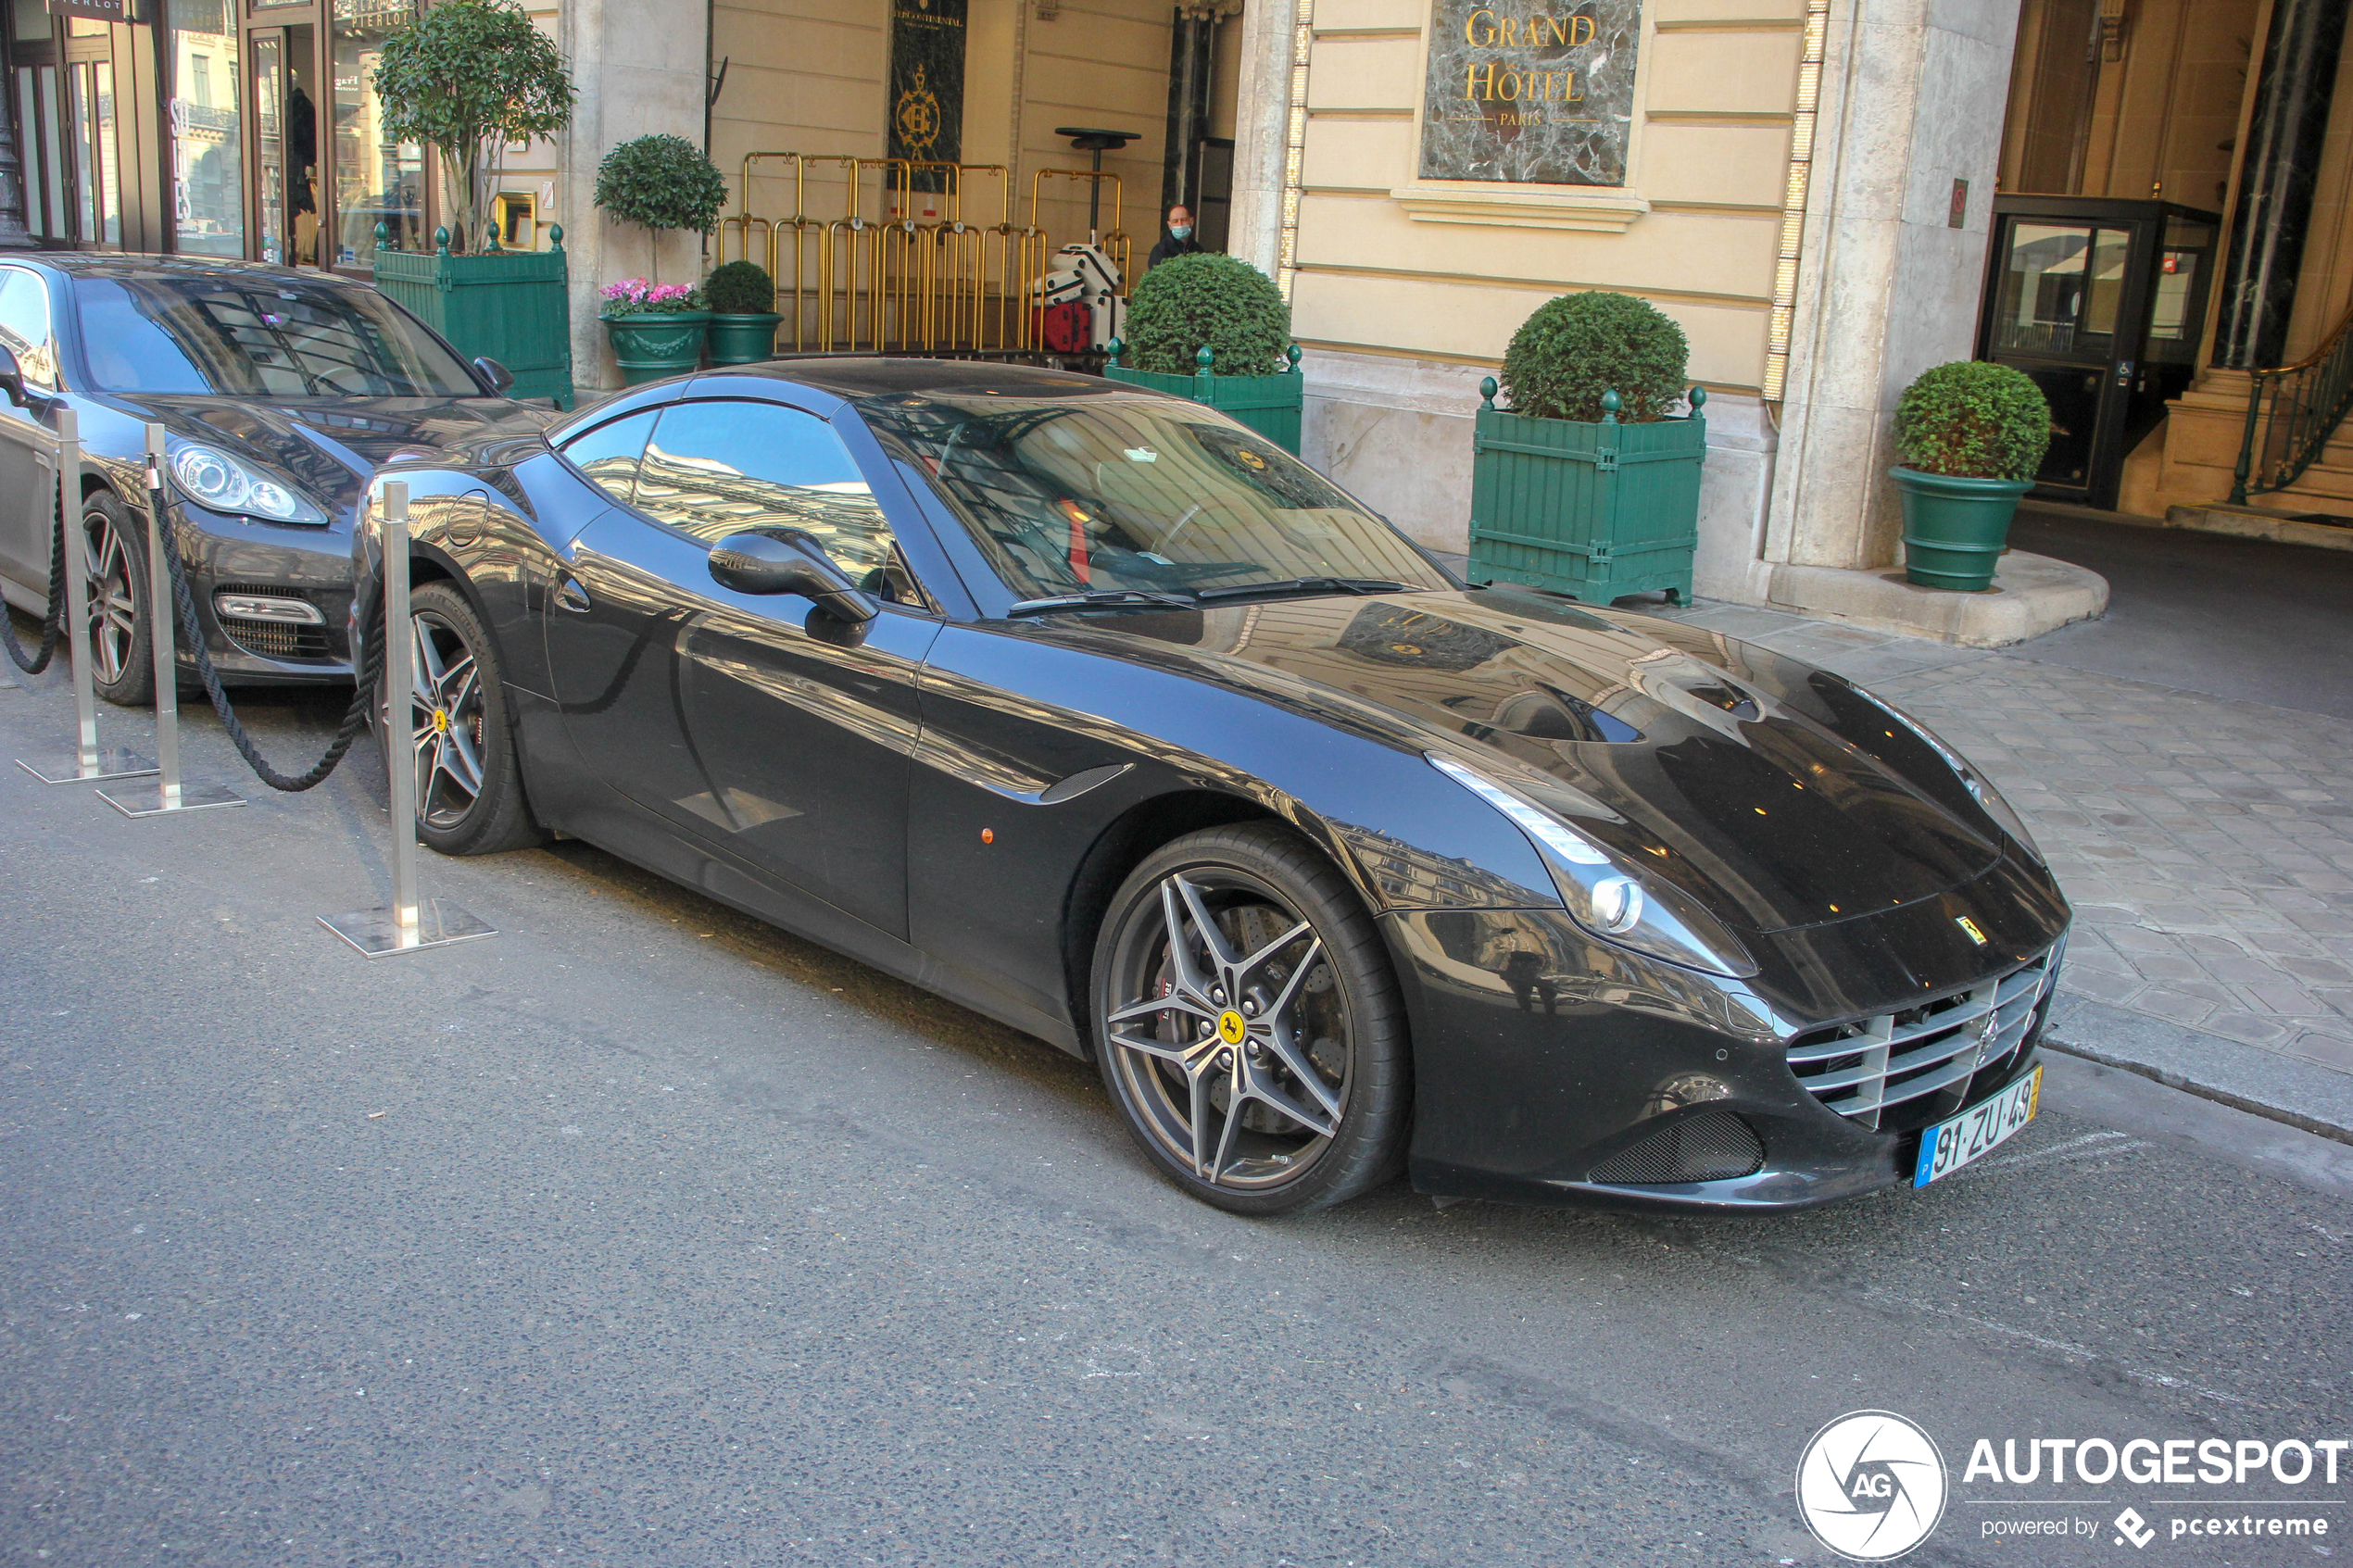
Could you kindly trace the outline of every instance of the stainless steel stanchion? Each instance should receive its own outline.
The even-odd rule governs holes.
[[[182,783],[177,728],[178,663],[175,649],[173,592],[164,552],[164,501],[162,470],[165,456],[165,431],[159,423],[146,424],[147,546],[149,572],[149,629],[154,668],[157,754],[160,775],[159,788],[152,800],[125,792],[99,791],[98,796],[128,818],[145,818],[208,809],[245,806],[244,798],[223,785],[208,783]]]
[[[384,597],[383,670],[389,703],[385,720],[389,745],[386,761],[393,834],[393,906],[318,917],[321,923],[371,959],[496,936],[497,930],[458,906],[437,898],[421,898],[418,892],[417,789],[414,735],[414,625],[411,613],[409,530],[409,489],[405,483],[390,480],[382,488],[382,554]]]
[[[77,417],[72,409],[61,408],[57,411],[58,515],[64,520],[63,545],[57,566],[65,575],[68,655],[78,720],[77,749],[71,757],[17,761],[19,767],[45,784],[58,784],[152,776],[159,771],[155,763],[124,748],[99,746],[89,627],[90,615],[87,537],[82,527],[81,458]]]

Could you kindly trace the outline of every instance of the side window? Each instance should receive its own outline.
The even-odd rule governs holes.
[[[57,385],[46,286],[39,275],[20,268],[0,269],[0,340],[15,354],[26,382],[46,388]]]
[[[676,404],[666,408],[644,456],[635,496],[635,508],[661,522],[711,546],[733,533],[765,527],[801,529],[813,536],[846,575],[897,602],[911,602],[897,592],[894,536],[857,463],[829,423],[797,409],[763,402],[716,401]]]
[[[647,410],[589,429],[566,440],[559,450],[607,496],[625,506],[632,502],[642,454],[661,409]]]

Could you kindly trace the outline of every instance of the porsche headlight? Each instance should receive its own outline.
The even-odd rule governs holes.
[[[1927,745],[1954,773],[1972,797],[2039,865],[2047,862],[2022,820],[1994,785],[1980,775],[1973,767],[1917,719],[1883,697],[1857,686],[1854,688]]]
[[[1759,968],[1732,933],[1681,890],[1647,877],[1563,820],[1453,758],[1433,752],[1425,754],[1432,765],[1495,808],[1527,834],[1541,853],[1570,917],[1593,936],[1668,962],[1718,975],[1743,978],[1756,974]]]
[[[182,494],[196,504],[215,511],[308,526],[325,526],[329,521],[321,510],[283,483],[256,472],[251,467],[214,446],[174,438],[167,445],[167,460],[172,478]]]

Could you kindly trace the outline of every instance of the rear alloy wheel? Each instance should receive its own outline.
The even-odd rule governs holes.
[[[1197,1198],[1232,1211],[1261,1215],[1296,1212],[1349,1199],[1393,1174],[1403,1155],[1410,1096],[1405,1019],[1375,924],[1335,867],[1289,831],[1268,823],[1199,832],[1167,845],[1135,870],[1115,898],[1097,946],[1093,988],[1095,1032],[1104,1080],[1138,1142],[1165,1173]]]
[[[145,524],[109,495],[98,492],[85,501],[82,522],[89,610],[89,650],[94,692],[108,702],[130,707],[148,706],[154,701],[153,656],[149,642],[146,608],[148,583]]]
[[[496,653],[473,609],[453,584],[434,581],[412,592],[410,625],[411,693],[401,758],[394,757],[392,709],[383,674],[378,679],[379,735],[385,746],[387,769],[406,763],[413,771],[419,840],[442,854],[484,854],[528,847],[542,837],[524,799]]]

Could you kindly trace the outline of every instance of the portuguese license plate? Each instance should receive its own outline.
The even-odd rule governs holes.
[[[1923,1186],[1982,1157],[2024,1128],[2033,1118],[2039,1107],[2039,1090],[2044,1069],[2040,1066],[1998,1095],[1952,1119],[1924,1130],[1915,1173],[1915,1186]]]

